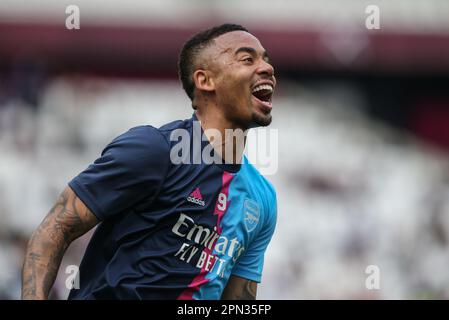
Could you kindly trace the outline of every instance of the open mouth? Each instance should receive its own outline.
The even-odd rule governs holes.
[[[266,107],[271,109],[271,101],[273,93],[274,90],[272,85],[270,84],[262,84],[255,86],[252,90],[252,94],[260,103]]]
[[[252,89],[252,95],[254,96],[258,99],[265,102],[271,102],[271,98],[273,93],[273,88],[271,85],[267,84],[263,84],[257,86]]]

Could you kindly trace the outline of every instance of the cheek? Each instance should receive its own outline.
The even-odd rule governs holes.
[[[247,90],[248,85],[247,81],[241,78],[235,73],[229,73],[226,75],[224,75],[220,82],[217,85],[217,92],[220,92],[220,95],[224,98],[235,100],[237,98],[239,99],[247,96],[248,88]]]
[[[233,64],[229,64],[221,70],[220,77],[216,79],[217,98],[226,104],[233,105],[233,108],[237,108],[239,109],[247,106],[251,101],[250,86],[251,74],[248,70],[244,69],[240,66]]]
[[[233,74],[231,87],[232,85],[232,92],[237,95],[237,94],[243,99],[248,99],[250,83],[249,79],[250,79],[246,73],[241,72],[237,72]]]

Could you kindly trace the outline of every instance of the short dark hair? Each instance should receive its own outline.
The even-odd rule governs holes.
[[[195,86],[192,77],[194,71],[195,59],[201,51],[209,45],[212,41],[214,39],[223,34],[234,31],[243,31],[248,32],[248,30],[242,26],[237,24],[223,24],[200,32],[191,37],[184,45],[179,55],[178,66],[179,77],[182,83],[183,87],[189,97],[193,102],[194,96],[194,92]]]

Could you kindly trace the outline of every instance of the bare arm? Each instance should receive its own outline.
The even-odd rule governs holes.
[[[253,281],[236,276],[231,276],[223,292],[221,299],[224,300],[255,300],[257,292],[257,283]]]
[[[27,250],[23,267],[22,278],[22,299],[47,299],[50,290],[55,280],[61,261],[66,249],[72,241],[84,234],[96,225],[98,221],[94,214],[90,211],[76,195],[68,185],[61,194],[57,201],[32,236],[28,244]]]

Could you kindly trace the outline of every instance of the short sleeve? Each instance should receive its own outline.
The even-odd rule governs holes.
[[[103,151],[100,157],[86,169],[68,183],[71,188],[83,202],[101,221],[127,210],[144,198],[150,198],[152,202],[158,193],[167,172],[169,163],[169,146],[167,140],[156,128],[149,126],[140,126],[131,129],[113,140]]]
[[[260,283],[261,281],[264,262],[264,255],[273,235],[276,226],[277,214],[277,208],[276,197],[275,194],[271,199],[266,221],[259,233],[242,256],[238,260],[232,271],[232,275],[234,275]]]

